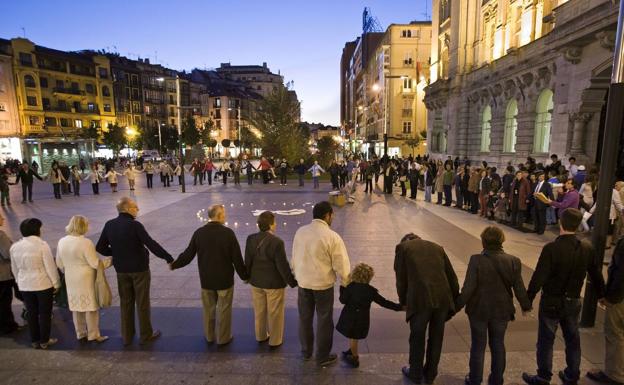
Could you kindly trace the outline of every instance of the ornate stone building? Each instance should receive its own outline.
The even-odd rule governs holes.
[[[485,160],[494,165],[516,164],[531,156],[544,163],[550,154],[558,154],[560,158],[576,157],[579,164],[589,164],[599,161],[606,108],[606,99],[611,73],[618,6],[607,0],[433,0],[433,29],[430,85],[425,88],[425,103],[428,110],[428,150],[434,156],[458,156],[476,160]]]

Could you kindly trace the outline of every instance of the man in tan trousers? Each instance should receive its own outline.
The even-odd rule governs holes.
[[[233,338],[231,331],[233,291],[235,270],[241,279],[246,281],[248,277],[237,238],[232,230],[225,226],[225,208],[221,205],[213,205],[208,210],[209,222],[195,231],[186,250],[170,265],[172,270],[186,266],[198,255],[198,265],[202,290],[202,300],[204,312],[204,330],[206,341],[212,344],[215,340],[215,324],[219,325],[216,335],[216,341],[218,345],[227,345]]]

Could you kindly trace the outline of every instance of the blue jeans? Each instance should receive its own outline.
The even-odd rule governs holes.
[[[538,367],[537,375],[544,380],[550,381],[552,377],[553,346],[557,329],[561,326],[562,331],[565,342],[565,346],[566,362],[567,366],[564,372],[567,378],[572,381],[577,381],[580,376],[581,350],[579,328],[579,316],[581,308],[581,303],[579,299],[568,301],[564,307],[564,314],[559,317],[555,317],[545,314],[543,308],[544,298],[540,303],[537,350],[536,354]]]
[[[300,174],[298,175],[299,179],[299,186],[302,187],[304,186],[304,175],[302,174]]]
[[[456,207],[458,207],[462,208],[463,206],[463,198],[460,187],[456,186],[455,188],[456,200]]]
[[[548,207],[546,210],[546,224],[555,224],[557,223],[557,219],[555,213],[555,209],[552,207]]]
[[[443,203],[447,206],[451,206],[452,202],[452,186],[450,185],[444,185],[443,188],[445,200],[445,203]]]
[[[432,186],[425,186],[425,201],[427,202],[431,202],[432,188]]]
[[[488,385],[502,385],[504,382],[503,376],[506,365],[506,352],[504,342],[508,321],[506,320],[493,320],[485,321],[479,320],[469,317],[470,321],[471,335],[472,340],[471,344],[470,359],[469,363],[470,369],[469,377],[470,385],[478,385],[482,383],[483,377],[484,362],[486,345],[489,343],[491,355],[491,373],[488,380]]]
[[[313,188],[319,188],[319,177],[314,177],[312,178],[313,180]]]

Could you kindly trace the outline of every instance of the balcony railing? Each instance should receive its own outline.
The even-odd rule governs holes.
[[[60,93],[74,95],[80,95],[84,96],[86,94],[85,91],[82,91],[78,89],[66,88],[55,87],[53,90],[56,93]]]
[[[146,103],[157,104],[161,105],[164,104],[164,100],[160,99],[150,98],[146,98],[145,101]]]

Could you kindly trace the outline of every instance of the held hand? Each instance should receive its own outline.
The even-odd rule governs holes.
[[[173,271],[174,269],[172,264],[174,263],[172,262],[167,264],[170,271]]]
[[[402,311],[407,311],[407,306],[406,305],[402,305]]]
[[[525,317],[529,317],[532,313],[532,309],[528,310],[525,311],[525,310],[522,311],[522,315]]]
[[[60,291],[60,287],[55,287],[53,290],[53,295],[55,295],[59,293]]]
[[[608,302],[605,298],[602,298],[598,300],[599,305],[604,308],[608,308],[613,305],[612,304]]]

